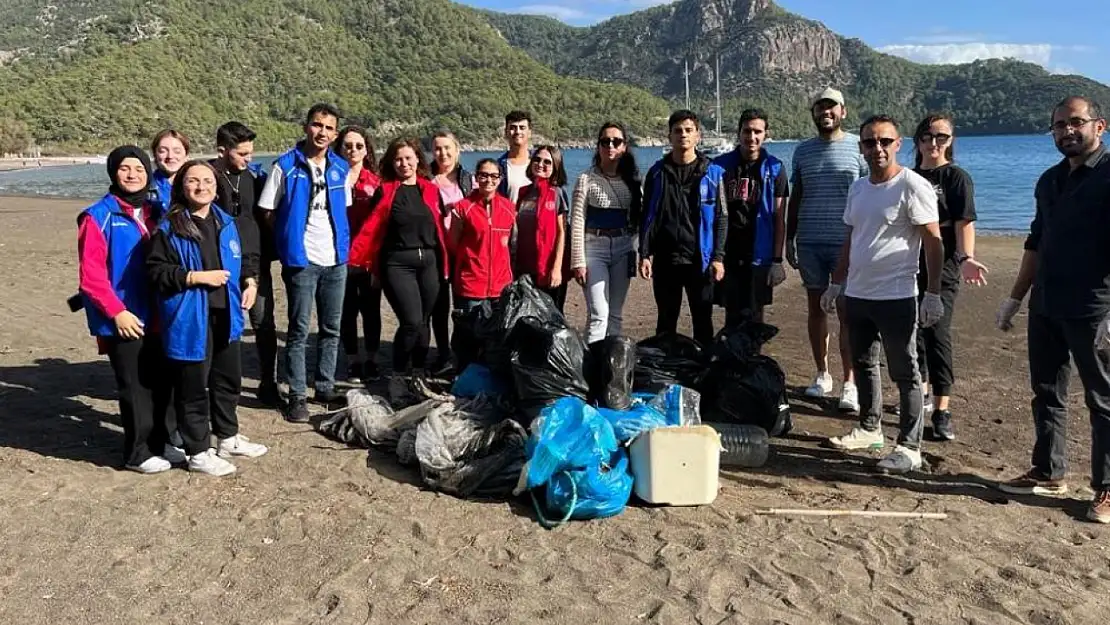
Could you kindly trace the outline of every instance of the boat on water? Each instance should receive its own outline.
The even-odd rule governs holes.
[[[711,157],[720,156],[728,153],[734,150],[736,146],[733,142],[722,133],[721,126],[722,111],[721,107],[720,90],[720,60],[718,55],[716,59],[716,71],[715,75],[716,87],[716,98],[715,129],[713,133],[707,137],[703,138],[702,145],[704,153]]]

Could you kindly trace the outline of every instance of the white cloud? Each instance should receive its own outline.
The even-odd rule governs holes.
[[[1025,44],[1007,43],[965,42],[961,43],[906,44],[889,45],[878,48],[882,52],[918,62],[932,64],[953,64],[968,63],[976,60],[998,58],[1014,58],[1038,64],[1047,67],[1051,60],[1054,47],[1050,44]]]
[[[517,13],[549,16],[564,21],[579,21],[586,17],[586,13],[578,9],[569,6],[559,5],[536,4],[517,7],[511,12]]]

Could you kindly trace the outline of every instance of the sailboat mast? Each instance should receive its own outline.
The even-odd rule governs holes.
[[[689,75],[688,60],[684,60],[684,70],[685,92],[685,109],[689,110],[690,106],[689,85]]]
[[[716,82],[716,133],[718,137],[721,133],[721,112],[720,89],[720,65],[719,54],[716,59],[716,70],[715,74]]]

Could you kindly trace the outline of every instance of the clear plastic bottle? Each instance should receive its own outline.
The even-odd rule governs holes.
[[[720,438],[722,450],[719,464],[723,467],[733,467],[756,468],[761,467],[767,462],[770,452],[769,437],[765,429],[752,425],[717,423],[708,423],[703,423],[716,430]]]

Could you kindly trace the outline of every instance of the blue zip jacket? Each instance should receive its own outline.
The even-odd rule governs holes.
[[[305,249],[304,238],[309,216],[313,184],[310,166],[299,145],[279,157],[275,163],[282,171],[284,188],[279,202],[275,209],[274,235],[278,258],[284,267],[307,267],[309,263]],[[325,173],[327,188],[328,210],[334,235],[337,264],[347,264],[350,245],[350,234],[347,213],[347,192],[346,181],[350,166],[341,158],[328,149]]]
[[[138,224],[122,210],[115,197],[109,194],[86,209],[80,215],[93,219],[105,238],[108,254],[108,274],[114,292],[128,310],[145,324],[149,326],[152,311],[150,289],[146,278],[143,242],[143,232]],[[83,295],[84,307],[90,332],[93,336],[107,337],[116,336],[115,322],[100,311]]]
[[[750,262],[755,266],[765,267],[771,265],[774,257],[773,249],[774,243],[775,211],[775,182],[783,166],[782,162],[765,149],[761,149],[760,177],[762,181],[760,204],[756,212],[754,226],[755,230],[753,256]],[[726,172],[738,171],[742,161],[738,149],[716,158],[713,162],[718,165]]]
[[[510,196],[508,184],[508,168],[509,152],[506,151],[497,158],[497,164],[499,168],[501,176],[501,179],[497,189],[497,192],[508,199]],[[464,195],[468,195],[468,192],[464,192]]]
[[[160,219],[168,213],[171,203],[172,180],[160,169],[156,169],[151,178],[150,192],[147,201],[157,207],[158,211],[156,218]]]
[[[167,357],[177,361],[202,362],[206,359],[209,323],[208,290],[203,287],[191,287],[170,295],[159,295],[159,308],[163,325],[162,335]],[[214,212],[219,223],[219,251],[222,268],[231,273],[226,285],[230,318],[230,342],[241,339],[244,325],[244,315],[241,305],[241,288],[240,284],[242,255],[240,239],[234,218],[213,204],[210,210]],[[169,220],[163,220],[159,227],[180,259],[185,271],[204,271],[199,243],[173,233]]]
[[[707,271],[714,258],[722,259],[724,251],[724,237],[727,232],[727,212],[723,211],[724,201],[721,191],[724,174],[724,169],[712,162],[708,162],[704,173],[699,182],[699,247],[702,271]],[[650,168],[645,179],[645,187],[647,200],[645,217],[641,230],[641,256],[646,257],[652,256],[651,247],[655,234],[656,220],[661,211],[661,205],[665,195],[664,191],[665,177],[664,171],[665,162],[668,156],[663,157]]]

